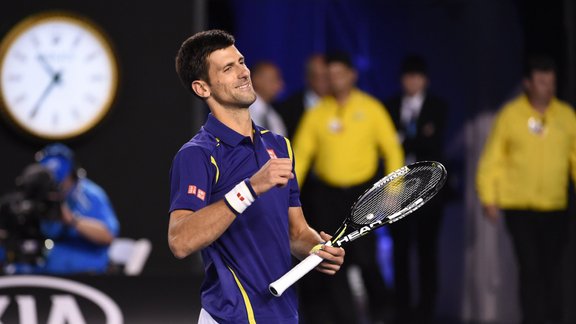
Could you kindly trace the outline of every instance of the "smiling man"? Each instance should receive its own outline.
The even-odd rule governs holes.
[[[254,124],[248,109],[256,97],[243,56],[234,45],[235,41],[232,35],[220,30],[210,30],[195,34],[182,44],[176,58],[176,70],[184,86],[207,104],[211,112],[205,124],[198,133],[179,150],[173,161],[171,172],[170,219],[168,237],[170,247],[176,257],[182,258],[201,250],[205,271],[205,278],[201,291],[202,308],[198,323],[298,323],[297,297],[292,288],[278,299],[268,292],[268,284],[284,274],[292,267],[291,254],[300,259],[307,257],[314,246],[330,239],[329,235],[317,232],[308,226],[300,206],[298,185],[294,173],[293,152],[289,140]],[[325,259],[318,267],[319,271],[329,274],[337,273],[344,260],[344,249],[327,246],[314,253]]]

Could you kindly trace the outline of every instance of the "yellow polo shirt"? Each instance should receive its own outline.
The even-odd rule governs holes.
[[[344,106],[340,106],[333,97],[324,97],[315,107],[304,114],[295,134],[293,145],[296,165],[296,174],[300,184],[304,183],[305,178],[310,166],[321,180],[330,185],[338,187],[347,187],[361,184],[371,179],[375,175],[380,157],[384,159],[386,172],[391,172],[402,166],[404,162],[404,154],[398,139],[395,127],[385,107],[375,98],[359,90],[353,90]]]
[[[542,211],[560,210],[566,208],[569,176],[576,180],[576,115],[572,107],[557,99],[553,99],[543,115],[533,109],[525,95],[521,95],[504,106],[495,119],[492,131],[484,148],[477,171],[476,182],[480,200],[484,204],[493,204],[505,209],[524,209]]]

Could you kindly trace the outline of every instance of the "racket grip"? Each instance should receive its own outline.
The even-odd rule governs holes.
[[[322,262],[324,259],[315,254],[311,254],[303,260],[280,278],[269,285],[269,289],[272,295],[277,297],[281,296],[283,292]]]

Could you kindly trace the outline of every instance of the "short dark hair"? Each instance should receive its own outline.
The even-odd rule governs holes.
[[[225,31],[216,29],[199,32],[185,40],[178,51],[175,61],[176,71],[183,85],[190,91],[194,93],[191,87],[192,82],[196,80],[202,80],[209,82],[208,72],[209,68],[207,57],[214,51],[226,48],[235,44],[235,40],[233,36]]]
[[[526,78],[530,78],[534,72],[538,71],[545,72],[556,72],[556,65],[554,61],[551,57],[544,55],[537,54],[528,56],[525,62],[524,67],[523,76]]]
[[[327,64],[336,63],[341,63],[352,69],[354,69],[355,68],[353,64],[352,60],[349,54],[342,51],[336,51],[332,52],[329,52],[326,56],[325,60]]]
[[[419,55],[412,54],[405,57],[402,62],[401,67],[401,73],[402,75],[406,74],[413,73],[421,74],[425,76],[427,75],[427,65],[425,60]]]

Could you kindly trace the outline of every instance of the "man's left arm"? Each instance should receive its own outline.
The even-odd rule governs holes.
[[[310,227],[306,221],[301,207],[289,207],[290,244],[292,255],[301,260],[307,257],[310,253],[315,253],[325,260],[315,269],[321,272],[332,275],[336,273],[340,268],[344,261],[345,252],[343,248],[328,246],[323,243],[331,239],[331,236],[323,232],[319,233]],[[320,248],[315,248],[317,246]]]

